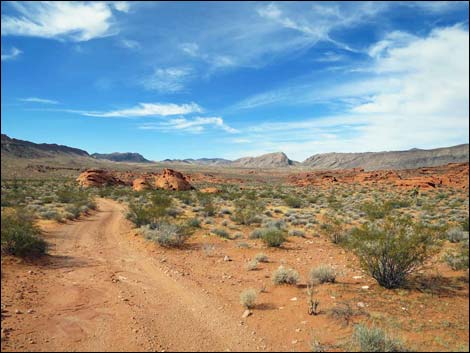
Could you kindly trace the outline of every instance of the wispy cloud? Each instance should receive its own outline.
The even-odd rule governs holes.
[[[48,38],[63,40],[69,40],[78,42],[111,35],[116,34],[118,31],[113,15],[113,10],[127,12],[130,6],[125,2],[97,2],[47,1],[43,2],[37,1],[22,2],[18,1],[9,3],[17,13],[17,15],[2,15],[1,20],[2,32],[2,36],[14,35],[15,36],[26,36]]]
[[[225,123],[221,117],[197,117],[190,119],[182,118],[177,118],[167,121],[159,123],[146,123],[139,126],[140,129],[149,130],[157,130],[169,132],[172,131],[176,131],[194,133],[200,133],[204,131],[206,127],[210,127],[219,129],[231,134],[240,132]]]
[[[18,56],[23,52],[15,47],[13,47],[8,51],[4,52],[2,47],[1,60],[2,61],[12,60],[14,59],[18,57]]]
[[[203,111],[201,107],[195,103],[183,104],[180,105],[172,103],[139,103],[137,106],[127,109],[107,111],[74,111],[86,116],[113,118],[140,117],[163,116],[182,115],[194,113],[199,113]]]
[[[192,74],[191,68],[187,67],[169,67],[167,68],[157,68],[154,72],[150,77],[146,77],[142,82],[147,89],[154,90],[161,93],[174,93],[182,91],[184,89],[186,82],[188,82]]]
[[[27,102],[37,103],[48,104],[59,104],[59,102],[55,100],[39,98],[35,97],[29,97],[27,98],[19,98],[20,101]]]
[[[120,39],[119,42],[118,42],[121,47],[134,50],[141,49],[141,45],[138,41],[129,39]]]
[[[327,92],[319,92],[310,86],[310,95],[305,93],[301,99],[311,97],[310,103],[315,103],[320,98],[331,102],[340,98],[349,100],[343,107],[342,115],[325,115],[319,118],[303,119],[296,118],[291,121],[264,122],[246,127],[244,133],[246,138],[255,141],[250,150],[240,151],[239,155],[282,150],[295,159],[305,158],[315,153],[330,152],[357,152],[406,149],[418,146],[437,147],[461,143],[468,140],[469,78],[469,32],[459,25],[435,30],[425,37],[417,37],[402,33],[391,33],[370,48],[369,52],[373,61],[364,72],[363,78],[337,85],[330,85]],[[264,94],[244,104],[252,106],[274,104],[277,99],[295,101],[301,92],[298,87]],[[304,91],[309,87],[303,86]]]

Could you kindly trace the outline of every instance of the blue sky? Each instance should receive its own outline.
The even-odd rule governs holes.
[[[282,151],[293,159],[302,161],[312,154],[330,152],[357,152],[439,147],[469,142],[469,64],[468,2],[271,2],[7,2],[2,2],[1,81],[2,133],[35,142],[59,143],[95,152],[140,152],[148,159],[217,157],[232,158]]]

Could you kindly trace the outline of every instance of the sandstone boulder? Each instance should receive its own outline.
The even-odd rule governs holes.
[[[125,183],[107,171],[99,169],[90,169],[83,172],[78,176],[76,180],[80,186],[85,187],[100,187],[105,186],[124,185]]]
[[[134,191],[140,191],[144,190],[149,189],[151,188],[151,184],[147,178],[143,177],[136,178],[133,182],[132,186]]]
[[[154,177],[154,186],[161,189],[182,191],[183,190],[190,190],[194,188],[188,181],[183,174],[177,171],[167,168],[163,169],[163,173]]]

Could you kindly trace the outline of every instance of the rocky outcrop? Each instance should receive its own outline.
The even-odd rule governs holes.
[[[77,179],[76,179],[80,186],[85,187],[99,187],[106,186],[125,185],[125,182],[116,177],[111,173],[107,171],[99,169],[90,169],[83,172],[79,175]]]
[[[182,191],[183,190],[190,190],[194,188],[188,181],[183,174],[179,172],[168,168],[163,169],[163,173],[154,177],[154,186],[161,189],[168,190]]]
[[[146,190],[152,188],[152,187],[151,183],[148,178],[142,177],[136,178],[133,182],[132,186],[134,191],[139,191]]]
[[[336,170],[334,171],[314,171],[306,173],[300,173],[289,176],[288,179],[292,184],[299,186],[307,186],[311,185],[326,186],[336,183],[371,185],[386,185],[404,188],[411,188],[430,189],[443,187],[464,188],[468,188],[469,178],[469,163],[451,163],[444,166],[402,170],[388,170],[367,172],[362,169]]]
[[[296,163],[288,158],[285,154],[281,152],[271,153],[256,157],[246,157],[235,160],[230,165],[235,167],[252,168],[277,168],[288,167]]]

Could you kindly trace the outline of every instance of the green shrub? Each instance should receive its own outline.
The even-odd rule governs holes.
[[[290,230],[288,233],[289,236],[301,237],[305,237],[305,232],[301,230],[293,229],[294,230]]]
[[[290,268],[288,269],[282,266],[281,266],[276,270],[274,271],[271,278],[273,283],[277,285],[282,284],[297,284],[298,280],[299,280],[299,276],[298,272]]]
[[[460,247],[458,251],[449,251],[444,255],[444,259],[450,267],[454,270],[463,270],[469,268],[469,245],[468,240],[460,243]]]
[[[232,220],[239,224],[245,225],[249,225],[255,223],[259,223],[260,219],[259,215],[264,211],[264,205],[260,204],[260,202],[256,200],[239,199],[234,202],[235,209],[233,213]]]
[[[263,253],[259,253],[255,255],[254,259],[258,261],[258,262],[262,262],[265,263],[269,262],[268,256]]]
[[[187,221],[188,226],[195,228],[199,228],[201,227],[200,222],[201,221],[197,218],[192,218]]]
[[[347,233],[344,228],[343,224],[340,219],[330,215],[324,215],[323,222],[320,227],[321,231],[325,236],[329,237],[332,242],[336,244],[343,243],[347,237]]]
[[[256,300],[257,296],[257,291],[254,289],[245,289],[240,295],[240,302],[243,306],[244,308],[249,309],[253,308],[255,305]]]
[[[434,252],[437,243],[435,232],[431,229],[422,225],[421,223],[414,223],[410,217],[389,217],[380,223],[367,223],[361,227],[356,229],[352,232],[350,244],[355,251],[359,258],[362,266],[381,285],[386,288],[396,288],[403,285],[408,275],[421,267],[425,260],[429,258]]]
[[[406,352],[407,350],[401,341],[388,337],[382,329],[373,327],[369,328],[363,325],[356,325],[353,335],[353,339],[359,346],[361,352]]]
[[[255,259],[254,259],[250,261],[246,264],[246,267],[245,265],[246,270],[251,271],[256,270],[258,265],[258,261]]]
[[[8,212],[2,210],[1,219],[1,249],[2,253],[18,256],[33,256],[45,254],[47,249],[47,245],[45,241],[40,238],[40,230],[33,223],[33,218],[22,209],[9,212]]]
[[[292,196],[287,196],[284,200],[287,206],[291,207],[292,208],[301,208],[302,206],[302,200],[296,197]]]
[[[156,242],[160,245],[164,247],[181,247],[187,240],[192,234],[191,230],[187,227],[182,226],[165,222],[160,222],[151,226],[149,225],[140,228],[145,238]]]
[[[455,227],[450,229],[446,232],[446,236],[449,241],[453,243],[457,243],[469,239],[469,233],[465,231],[458,227]]]
[[[223,229],[219,229],[217,228],[210,231],[214,234],[215,234],[220,237],[227,239],[231,238],[230,237],[229,233],[225,230]]]
[[[261,230],[261,235],[260,237],[265,244],[269,247],[280,247],[285,241],[285,232],[276,228],[267,228]]]
[[[309,274],[309,282],[313,285],[319,283],[325,283],[327,282],[334,283],[336,279],[336,275],[334,270],[331,266],[327,265],[320,265],[319,267],[311,269],[310,273]]]

